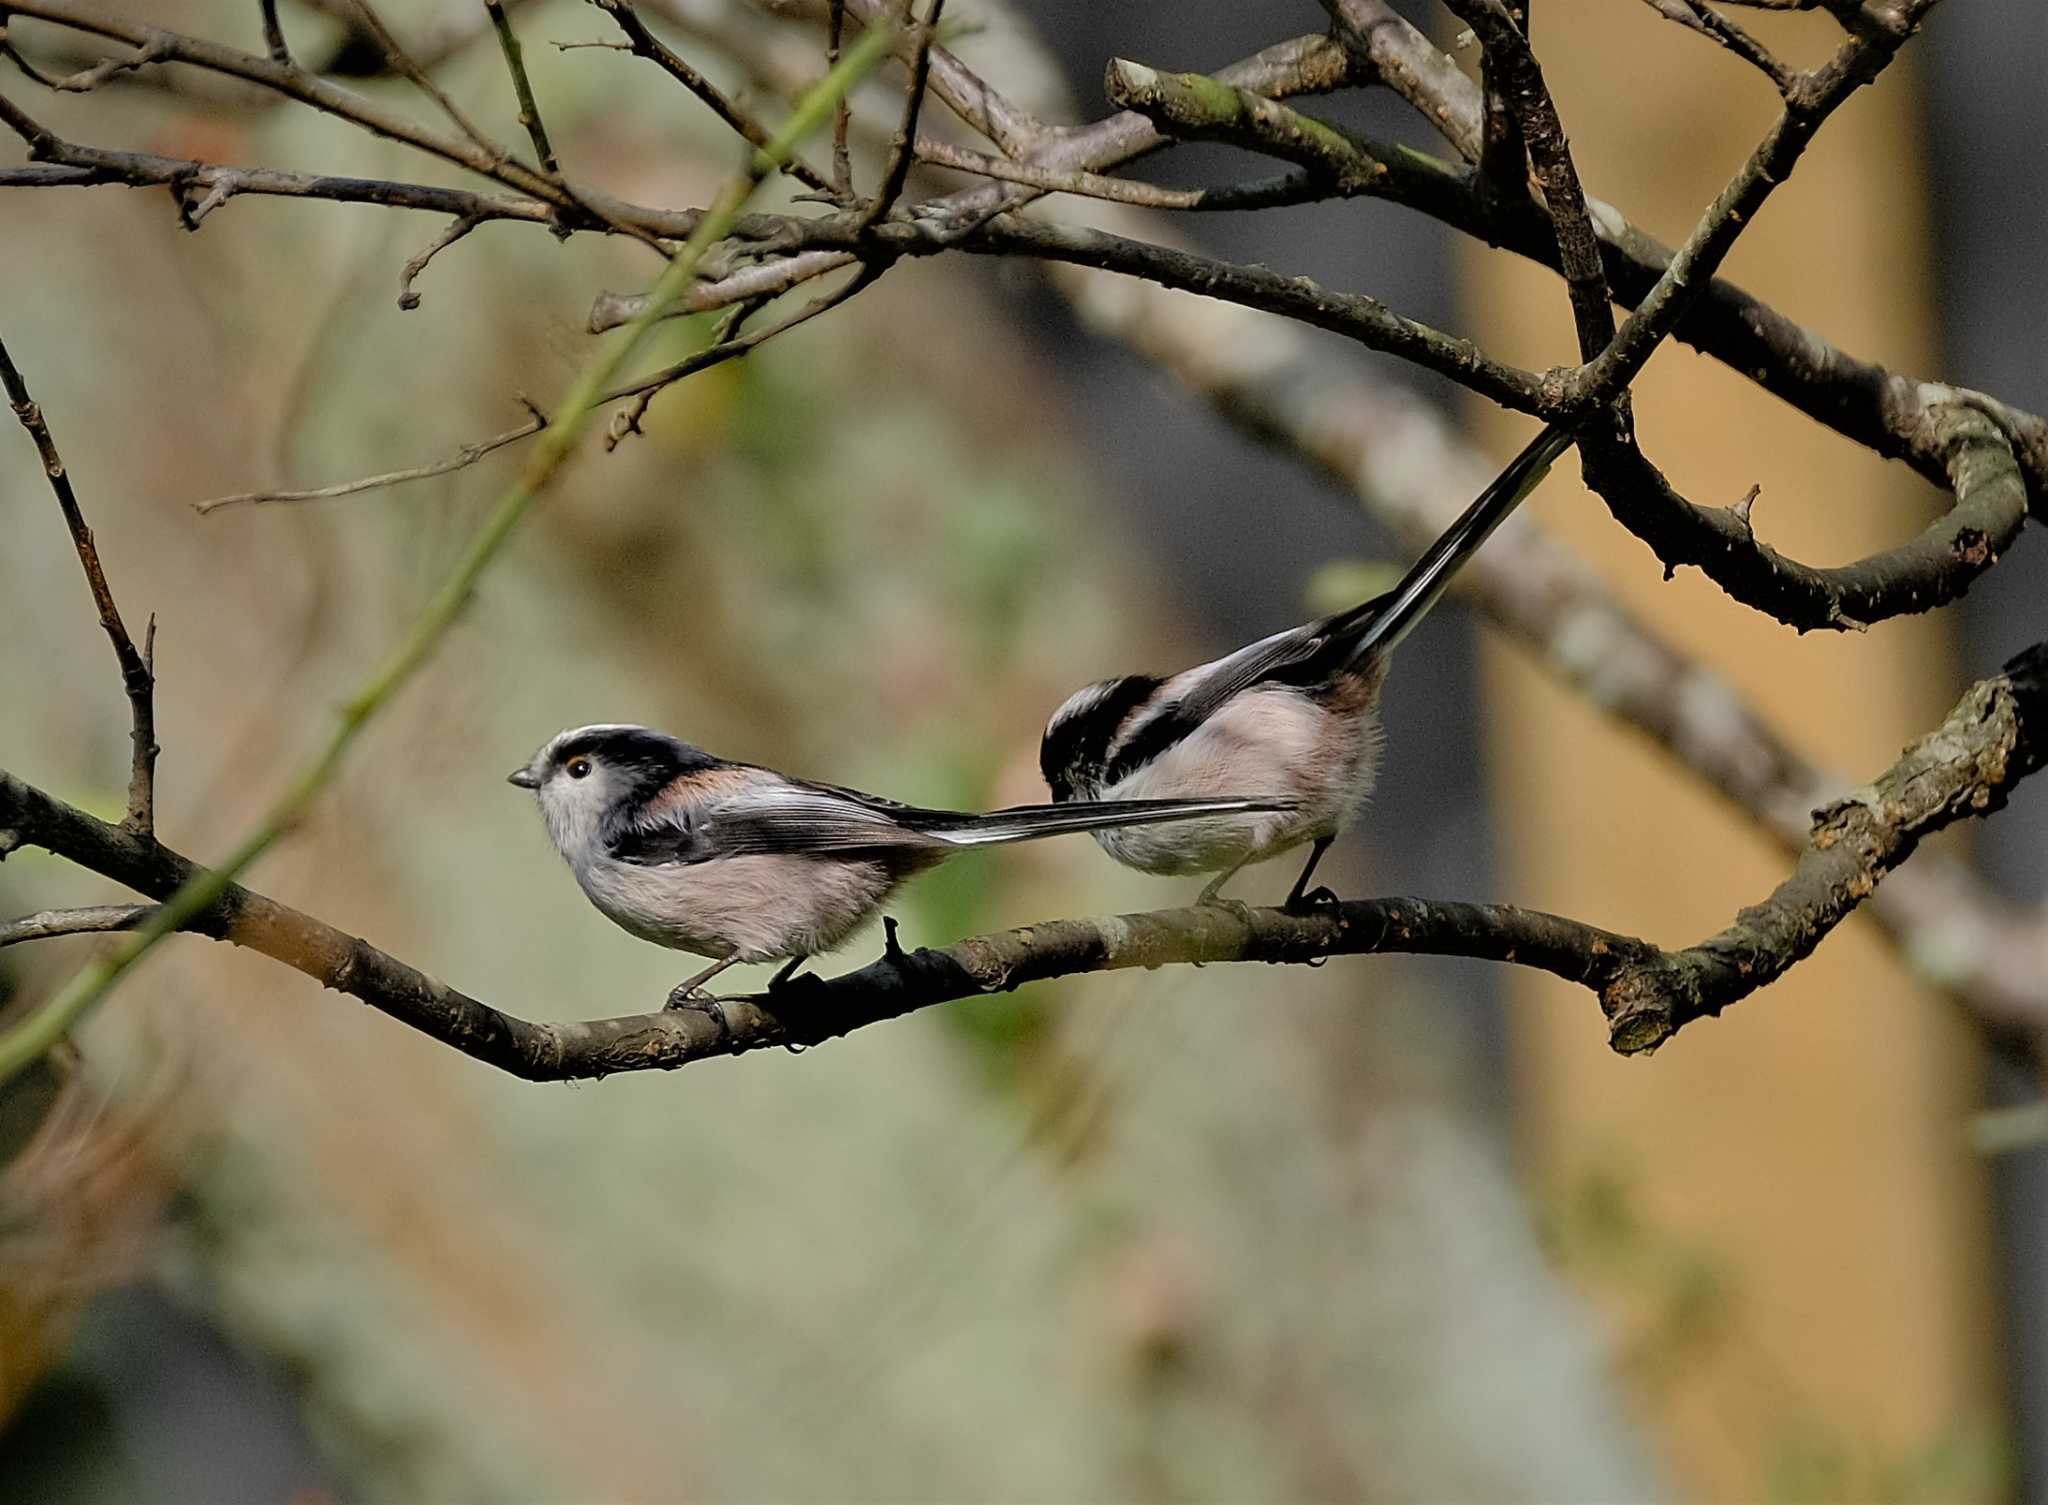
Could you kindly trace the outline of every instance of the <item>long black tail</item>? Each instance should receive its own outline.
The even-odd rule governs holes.
[[[1238,813],[1278,811],[1296,808],[1291,800],[1208,798],[1203,799],[1082,802],[1008,808],[979,814],[921,812],[920,830],[955,845],[972,846],[1023,841],[1051,835]]]
[[[1410,632],[1443,594],[1452,576],[1516,507],[1536,488],[1556,459],[1575,443],[1573,431],[1558,425],[1548,427],[1522,451],[1435,542],[1392,591],[1368,603],[1371,619],[1354,647],[1355,656],[1369,651],[1388,652]]]

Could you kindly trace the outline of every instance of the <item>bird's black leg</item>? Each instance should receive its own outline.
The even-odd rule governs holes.
[[[768,991],[772,992],[790,980],[793,976],[810,958],[806,955],[792,956],[772,977],[768,985]]]
[[[1325,836],[1316,838],[1306,863],[1283,907],[1292,913],[1322,905],[1333,905],[1339,902],[1338,896],[1327,887],[1319,887],[1312,892],[1307,890],[1307,885],[1320,860],[1332,842],[1333,837]]]
[[[898,937],[898,923],[892,917],[884,915],[882,921],[885,931],[885,947],[884,958],[894,963],[899,963],[904,959],[906,954],[900,944]]]

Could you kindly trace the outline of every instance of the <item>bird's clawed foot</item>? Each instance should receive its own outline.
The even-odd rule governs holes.
[[[884,915],[881,920],[885,931],[885,943],[884,958],[894,964],[900,965],[905,959],[907,954],[901,946],[898,936],[898,922],[891,917]]]
[[[1290,914],[1302,915],[1311,914],[1319,910],[1332,910],[1340,907],[1343,901],[1334,891],[1326,886],[1319,886],[1310,892],[1291,894],[1283,907]]]
[[[1239,899],[1222,897],[1211,891],[1206,891],[1196,899],[1199,906],[1223,910],[1231,914],[1248,927],[1253,923],[1253,907]]]
[[[732,1038],[730,1024],[722,1008],[723,1000],[709,993],[704,985],[737,961],[738,957],[729,957],[718,961],[676,986],[669,995],[665,1008],[672,1010],[690,1010],[704,1014],[716,1023],[721,1041]]]
[[[732,1029],[722,1007],[724,1000],[693,984],[694,980],[680,985],[671,992],[664,1008],[670,1010],[686,1010],[700,1013],[712,1020],[717,1027],[720,1041],[731,1039]]]

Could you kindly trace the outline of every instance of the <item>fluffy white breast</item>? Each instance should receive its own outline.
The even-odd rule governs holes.
[[[836,947],[872,915],[902,879],[877,862],[838,861],[774,854],[723,858],[706,863],[641,866],[603,857],[573,866],[579,882],[595,906],[624,929],[646,940],[714,959],[737,955],[742,961],[761,961],[819,953]]]
[[[1189,735],[1143,767],[1099,793],[1105,799],[1277,796],[1298,801],[1297,809],[1097,832],[1097,840],[1116,860],[1152,873],[1177,874],[1218,871],[1248,857],[1259,861],[1306,841],[1337,833],[1371,789],[1380,742],[1377,718],[1370,710],[1341,715],[1290,687],[1267,685],[1238,694]]]

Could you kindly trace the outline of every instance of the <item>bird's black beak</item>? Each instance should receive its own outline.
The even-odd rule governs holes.
[[[538,788],[541,782],[527,767],[522,767],[509,774],[507,781],[511,784],[526,789],[533,790]]]

